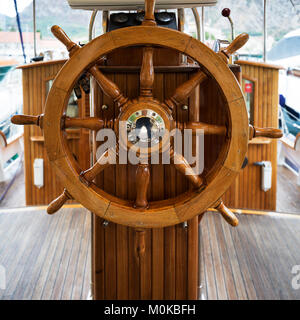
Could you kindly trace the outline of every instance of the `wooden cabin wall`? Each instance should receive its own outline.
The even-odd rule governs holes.
[[[63,192],[63,187],[58,180],[52,168],[49,163],[46,150],[43,141],[43,132],[38,126],[24,126],[24,152],[26,200],[26,205],[46,205]],[[22,70],[23,92],[23,113],[30,115],[38,115],[43,113],[46,99],[46,82],[51,79],[54,79],[56,75],[63,65],[65,60],[34,63],[20,67]],[[68,133],[68,143],[70,148],[75,156],[81,164],[83,168],[89,167],[89,158],[82,147],[88,138],[88,131],[83,129],[77,130],[71,129]],[[39,189],[34,185],[33,168],[34,158],[44,158],[44,186]],[[79,109],[81,113],[85,112],[89,97],[83,94],[83,97],[79,103]]]
[[[225,204],[232,208],[241,208],[267,210],[276,210],[277,165],[277,141],[269,139],[254,139],[249,145],[247,157],[249,162],[246,168],[242,170],[236,181],[225,194],[224,199]],[[278,127],[278,85],[279,67],[274,66],[261,63],[256,63],[244,61],[238,61],[242,68],[242,77],[250,78],[256,80],[257,86],[257,103],[254,107],[253,125],[260,127]],[[261,188],[261,167],[254,165],[254,163],[259,161],[270,161],[272,164],[272,188],[265,193]]]

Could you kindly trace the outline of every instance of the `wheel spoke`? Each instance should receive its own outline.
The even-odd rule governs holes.
[[[145,47],[143,50],[143,57],[141,70],[140,75],[140,96],[147,97],[152,97],[153,86],[154,80],[153,57],[153,48],[151,47]]]
[[[94,66],[89,69],[89,71],[94,77],[104,93],[112,98],[115,103],[117,103],[117,104],[120,109],[121,110],[123,106],[127,103],[128,99],[129,98],[125,97],[117,85],[106,77],[97,67],[98,66]]]
[[[11,122],[14,124],[19,125],[36,125],[40,127],[42,130],[43,126],[43,119],[44,115],[42,114],[37,116],[25,115],[15,115],[11,118]]]
[[[156,24],[154,13],[155,8],[155,4],[156,0],[148,0],[146,1],[145,2],[145,15],[144,20],[142,24],[142,25],[149,26],[155,26]]]
[[[136,187],[137,193],[136,200],[134,206],[136,208],[140,209],[144,209],[148,208],[147,193],[149,185],[150,179],[150,174],[149,165],[147,164],[139,164],[136,171]]]
[[[97,131],[105,127],[110,126],[110,123],[105,124],[105,121],[95,117],[83,118],[72,118],[66,117],[63,124],[63,128],[84,128]]]
[[[171,160],[177,170],[181,173],[186,176],[186,177],[196,188],[200,188],[204,184],[203,180],[200,176],[196,174],[185,158],[185,157],[180,154],[175,152],[176,151],[171,150],[170,154],[171,156]]]
[[[224,204],[222,200],[219,200],[218,204],[215,207],[215,208],[222,216],[226,221],[228,223],[232,226],[237,226],[239,222],[237,218]]]
[[[282,131],[280,129],[274,128],[266,128],[254,127],[251,125],[249,125],[249,140],[251,140],[256,137],[262,137],[274,139],[278,139],[282,137],[283,135]]]
[[[189,129],[193,130],[193,134],[197,129],[200,129],[204,131],[204,134],[223,135],[225,135],[227,131],[227,130],[226,126],[218,125],[214,125],[201,122],[195,122],[192,121],[185,123],[183,127],[185,129]]]
[[[115,83],[110,80],[99,70],[97,66],[93,66],[88,70],[90,74],[92,74],[103,91],[106,95],[110,96],[117,105],[121,109],[124,104],[129,100],[124,96],[119,88]],[[69,52],[69,56],[71,56],[77,51],[81,49],[76,43],[72,42],[63,30],[58,26],[52,26],[51,30],[55,37],[64,44]]]
[[[228,63],[229,61],[230,56],[232,55],[238,50],[246,44],[249,39],[249,35],[247,33],[243,33],[239,35],[229,44],[229,46],[222,50],[218,52],[218,55],[223,59],[225,63]]]
[[[47,213],[49,214],[53,214],[57,212],[65,203],[67,201],[70,199],[73,199],[71,195],[70,195],[66,189],[64,189],[63,193],[58,197],[52,201],[49,205],[47,209]]]
[[[183,104],[186,100],[192,93],[193,90],[202,82],[207,78],[206,74],[201,71],[196,72],[191,78],[182,84],[178,87],[177,87],[175,91],[171,97],[165,100],[165,104],[172,110],[177,106],[175,105]]]
[[[65,45],[69,53],[70,58],[77,50],[81,50],[80,49],[79,45],[78,45],[72,41],[70,39],[64,31],[63,29],[56,25],[54,25],[53,27],[52,25],[51,31],[53,34],[61,43]]]
[[[93,166],[85,171],[81,172],[79,177],[81,181],[82,182],[89,186],[98,174],[100,174],[105,168],[109,167],[112,163],[112,157],[111,159],[112,152],[116,152],[114,150],[110,149],[105,151]]]

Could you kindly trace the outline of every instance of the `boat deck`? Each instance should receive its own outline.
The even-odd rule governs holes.
[[[239,215],[240,223],[239,228],[231,228],[216,212],[207,212],[203,218],[200,226],[201,252],[199,298],[207,299],[300,299],[300,290],[294,290],[292,286],[292,266],[299,264],[300,258],[300,216],[287,214],[273,215]],[[90,287],[91,268],[90,231],[90,214],[84,208],[63,208],[60,213],[53,216],[45,215],[45,209],[29,209],[0,210],[0,261],[6,270],[7,286],[5,290],[0,290],[0,299],[87,299]]]
[[[286,212],[300,214],[300,186],[297,186],[297,176],[285,167],[281,166],[278,166],[277,171],[277,193],[276,208],[277,212]]]
[[[293,266],[299,264],[300,258],[299,246],[300,242],[300,216],[284,214],[274,216],[244,215],[239,215],[240,225],[236,228],[231,228],[217,213],[206,213],[201,222],[201,242],[200,284],[199,293],[200,299],[219,299],[223,300],[232,299],[300,299],[300,290],[294,290],[292,286],[292,270]]]
[[[78,209],[74,208],[70,209],[64,208],[59,214],[52,216],[45,214],[45,209],[41,210],[29,209],[30,210],[18,209],[0,213],[0,263],[6,270],[6,290],[0,290],[0,299],[15,300],[34,300],[87,299],[90,287],[91,266],[90,234],[91,230],[90,213],[82,208]]]
[[[200,299],[300,299],[300,290],[292,289],[292,267],[300,263],[300,187],[296,187],[296,176],[283,167],[278,167],[278,192],[277,207],[281,214],[261,213],[263,215],[249,214],[239,215],[240,224],[238,228],[233,228],[226,224],[216,212],[206,213],[200,225],[200,282],[199,295]],[[6,268],[7,288],[0,291],[0,299],[87,299],[90,287],[91,269],[91,245],[90,241],[91,221],[89,212],[82,208],[63,208],[58,214],[51,216],[45,214],[45,207],[24,207],[24,176],[21,171],[1,205],[0,212],[0,264]]]

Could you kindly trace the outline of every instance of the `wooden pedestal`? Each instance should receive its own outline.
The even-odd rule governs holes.
[[[102,219],[94,216],[93,223],[93,287],[94,299],[197,299],[198,277],[198,216],[189,221],[186,229],[183,224],[161,229],[151,229],[145,232],[145,256],[140,259],[137,250],[137,232],[132,228],[122,226],[110,223],[105,227]]]
[[[110,223],[106,227],[103,220],[94,215],[93,222],[93,290],[94,299],[198,299],[198,216],[187,222],[187,228],[183,224],[161,229],[150,229],[145,232],[145,255],[139,258],[138,245],[138,234],[134,229]],[[184,108],[180,104],[176,109],[174,116],[179,122],[194,121],[203,121],[224,126],[226,119],[225,109],[221,107],[224,102],[218,87],[213,80],[209,79],[197,87],[185,104],[189,108]],[[141,57],[137,48],[121,50],[108,56],[106,65],[100,67],[107,77],[114,81],[126,96],[130,98],[138,97],[139,91],[139,74],[141,63]],[[172,58],[169,51],[161,51],[159,56],[156,51],[154,62],[155,71],[154,96],[161,101],[170,96],[177,87],[188,79],[200,67],[194,66],[179,65],[181,60],[176,52]],[[151,178],[148,194],[148,200],[161,200],[179,195],[191,187],[185,176],[177,172],[172,165],[151,165]],[[105,191],[121,198],[133,200],[136,196],[135,175],[136,167],[132,165],[115,165],[107,168],[97,176],[95,183]],[[118,114],[118,110],[111,98],[105,95],[95,83],[94,99],[95,115],[103,119],[114,119]],[[211,136],[207,135],[205,139],[205,151],[208,156],[205,160],[205,167],[210,168],[217,158],[225,137]],[[173,61],[176,65],[170,66],[167,61]],[[131,65],[128,66],[128,57],[131,57]],[[121,56],[126,60],[122,66]]]

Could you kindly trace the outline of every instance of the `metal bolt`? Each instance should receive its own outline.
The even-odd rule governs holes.
[[[107,227],[109,223],[108,221],[104,220],[102,224],[103,224],[103,227]]]
[[[102,105],[102,110],[107,110],[108,108],[108,106],[106,105]]]
[[[186,229],[188,228],[188,224],[187,221],[184,221],[182,225],[183,228]]]
[[[183,105],[182,108],[182,110],[186,111],[187,109],[188,111],[188,106],[187,105]]]

